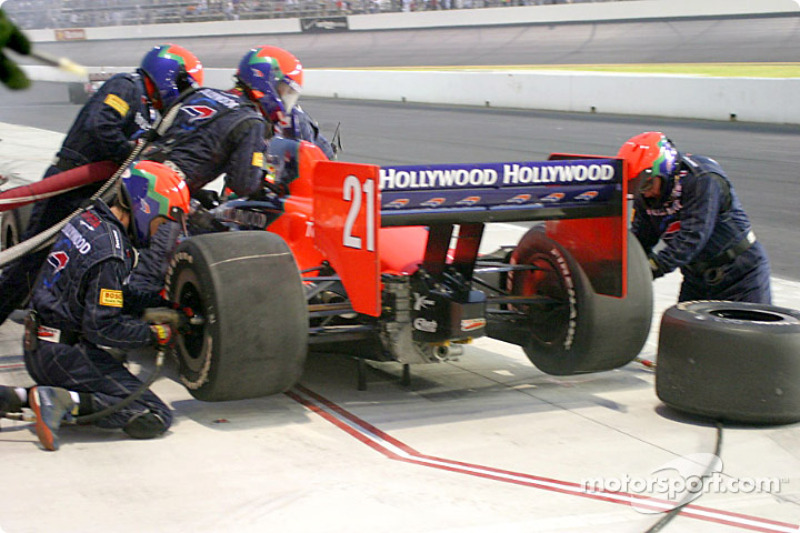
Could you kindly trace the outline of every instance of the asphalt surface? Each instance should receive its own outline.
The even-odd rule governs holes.
[[[800,194],[800,128],[791,126],[680,120],[658,118],[437,106],[396,103],[309,99],[302,105],[320,124],[322,131],[330,137],[340,122],[344,150],[341,159],[350,161],[379,164],[420,164],[544,160],[553,152],[615,155],[624,141],[642,131],[663,130],[682,150],[716,158],[728,172],[761,240],[770,255],[774,275],[791,280],[800,280],[797,251],[800,247],[800,234],[795,230],[800,219],[796,201]],[[0,121],[66,133],[80,107],[68,104],[66,86],[38,82],[31,90],[19,94],[0,89]]]
[[[515,26],[345,32],[325,34],[302,34],[184,38],[176,42],[193,51],[207,67],[234,68],[246,49],[266,43],[289,49],[309,68],[371,67],[384,66],[520,65],[535,64],[718,62],[795,62],[800,60],[800,16],[773,17],[584,23],[540,24]],[[89,66],[137,65],[144,51],[157,42],[150,40],[117,40],[119,41],[42,43],[38,45],[44,51],[65,56]]]

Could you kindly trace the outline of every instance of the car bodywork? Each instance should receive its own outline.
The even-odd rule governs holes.
[[[262,198],[230,199],[210,211],[217,225],[228,230],[265,230],[281,237],[291,251],[304,286],[308,314],[307,343],[314,350],[351,354],[361,358],[410,364],[442,361],[461,352],[458,346],[485,335],[521,345],[535,364],[547,372],[562,374],[608,370],[629,362],[639,353],[650,327],[652,299],[649,275],[642,274],[643,253],[636,254],[637,276],[635,289],[628,285],[631,246],[636,246],[628,232],[627,182],[622,159],[608,157],[555,154],[547,161],[411,166],[380,166],[328,160],[314,144],[275,138],[269,146],[274,180]],[[535,223],[522,240],[483,254],[479,250],[487,223]],[[616,321],[599,315],[616,315],[619,309],[626,309]],[[603,347],[592,339],[605,337]]]

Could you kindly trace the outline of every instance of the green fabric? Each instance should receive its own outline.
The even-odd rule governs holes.
[[[20,54],[26,55],[30,53],[31,49],[31,43],[19,29],[11,21],[0,8],[0,49],[8,48]],[[0,80],[11,89],[23,89],[30,86],[30,81],[21,68],[4,53],[0,50]]]

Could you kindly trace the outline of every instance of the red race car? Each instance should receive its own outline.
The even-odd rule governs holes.
[[[608,157],[555,154],[547,161],[387,167],[330,161],[313,144],[276,138],[269,145],[276,177],[258,198],[230,199],[194,218],[192,236],[181,243],[172,261],[167,278],[168,297],[197,313],[194,329],[182,336],[177,345],[181,380],[197,399],[213,401],[258,397],[285,391],[299,380],[308,350],[350,354],[363,360],[394,361],[406,365],[444,361],[461,351],[462,345],[484,335],[521,346],[535,366],[547,373],[562,375],[609,370],[628,364],[640,351],[649,333],[653,300],[650,269],[642,249],[628,231],[627,181],[622,160]],[[488,222],[535,222],[520,239],[486,254],[478,253]]]

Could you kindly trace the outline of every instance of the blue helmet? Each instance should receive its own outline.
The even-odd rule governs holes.
[[[264,117],[276,123],[284,115],[290,113],[298,98],[302,87],[303,71],[302,65],[292,54],[285,50],[274,46],[262,46],[251,50],[241,59],[236,75],[237,82],[250,100],[255,102]]]
[[[148,96],[156,109],[165,109],[171,106],[182,92],[188,88],[201,86],[203,82],[203,68],[196,56],[181,46],[170,44],[164,44],[156,46],[145,55],[138,70],[144,81]]]
[[[122,178],[121,194],[123,207],[129,210],[131,214],[130,232],[136,246],[144,247],[149,244],[152,222],[158,217],[180,222],[183,217],[189,213],[190,195],[185,183],[176,172],[164,164],[151,161],[138,161],[126,170]]]

